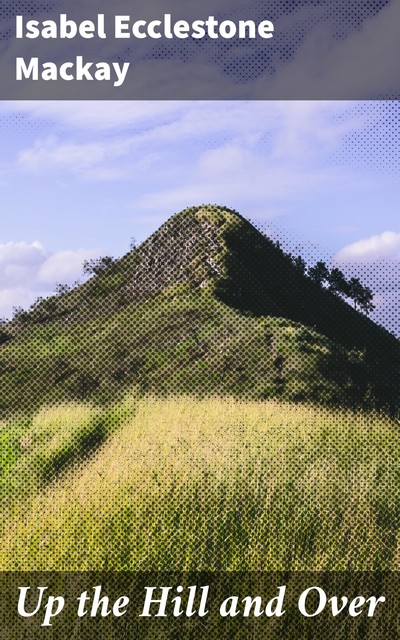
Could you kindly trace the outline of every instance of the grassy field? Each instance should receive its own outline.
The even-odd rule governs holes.
[[[327,410],[268,401],[259,402],[223,399],[169,398],[136,398],[133,394],[111,411],[100,410],[81,403],[44,408],[28,422],[3,424],[0,434],[14,439],[3,442],[7,463],[3,468],[3,500],[0,540],[0,570],[151,570],[155,569],[266,570],[373,570],[398,568],[400,524],[400,434],[396,423],[380,415]]]

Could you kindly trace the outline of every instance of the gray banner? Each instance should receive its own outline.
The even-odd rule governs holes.
[[[205,0],[201,5],[190,0],[170,0],[168,5],[140,0],[134,3],[124,0],[108,3],[91,0],[68,2],[20,2],[3,4],[0,15],[0,100],[58,100],[101,99],[134,100],[313,99],[398,99],[400,95],[398,65],[400,46],[398,32],[400,5],[397,0],[350,4],[347,0],[315,0],[248,2],[244,0]]]

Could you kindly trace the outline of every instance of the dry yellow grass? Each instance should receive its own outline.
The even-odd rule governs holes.
[[[217,398],[201,400],[186,398],[156,399],[147,397],[136,404],[133,398],[120,408],[126,421],[92,457],[31,497],[28,505],[16,500],[7,512],[0,540],[0,569],[29,570],[162,569],[379,569],[393,567],[400,524],[400,435],[388,418],[265,402],[248,402]],[[86,422],[92,410],[77,406],[51,409],[37,417],[36,433],[49,433],[51,447],[63,436],[52,431],[59,418]]]

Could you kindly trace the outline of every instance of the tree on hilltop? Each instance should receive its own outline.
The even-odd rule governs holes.
[[[293,265],[295,266],[296,270],[303,274],[303,276],[306,272],[307,268],[307,266],[305,261],[300,255],[295,258],[292,259]]]
[[[324,262],[320,261],[303,272],[316,284],[320,286],[327,285],[330,292],[337,296],[342,296],[353,301],[354,307],[367,314],[374,310],[373,297],[372,291],[367,287],[362,284],[358,278],[354,277],[347,280],[343,272],[336,266],[330,270]],[[300,256],[291,262],[301,270],[305,264]]]
[[[329,270],[325,263],[319,260],[315,265],[316,266],[308,268],[307,274],[312,281],[319,285],[321,285],[328,280],[329,276]]]
[[[111,265],[115,263],[115,258],[109,256],[106,256],[95,259],[85,260],[83,264],[83,273],[88,276],[93,275],[98,275],[106,271]]]
[[[339,268],[335,267],[330,272],[328,276],[328,290],[337,295],[343,295],[349,298],[351,289],[349,284],[346,279],[344,274]]]
[[[354,302],[354,307],[357,308],[357,304],[361,310],[368,314],[370,312],[374,310],[375,306],[372,301],[373,299],[373,293],[368,287],[364,287],[358,278],[354,277],[350,279],[349,284],[350,292],[349,296]]]

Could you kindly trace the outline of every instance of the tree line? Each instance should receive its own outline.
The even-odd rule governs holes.
[[[327,289],[335,295],[352,301],[355,308],[367,314],[367,315],[376,308],[373,302],[373,294],[370,288],[362,284],[358,277],[353,277],[347,279],[343,272],[337,267],[329,268],[324,261],[318,261],[314,266],[307,266],[306,262],[300,255],[295,257],[288,252],[286,255],[296,269],[311,280],[317,285]],[[282,253],[284,253],[280,247],[278,241],[277,246]]]

